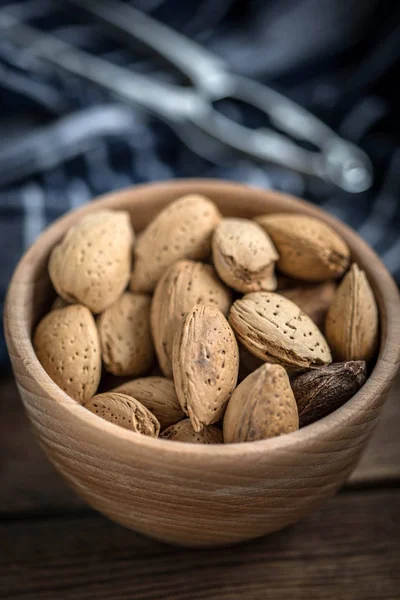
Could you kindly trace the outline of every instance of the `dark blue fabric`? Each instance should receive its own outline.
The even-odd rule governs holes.
[[[88,201],[95,195],[132,184],[178,177],[218,177],[242,181],[255,186],[277,188],[308,198],[349,223],[375,248],[394,275],[400,280],[400,241],[398,233],[400,221],[400,157],[398,120],[399,90],[397,84],[400,49],[400,6],[396,1],[383,3],[375,0],[204,0],[197,2],[182,0],[135,0],[131,4],[195,39],[228,61],[233,70],[269,84],[311,110],[344,137],[361,146],[371,157],[376,172],[373,189],[358,195],[351,195],[320,181],[306,178],[273,165],[258,165],[243,157],[230,155],[218,163],[200,157],[188,148],[168,125],[120,103],[103,91],[36,58],[25,48],[15,46],[0,37],[0,299],[2,303],[9,280],[18,258],[47,224],[70,209]],[[176,80],[155,58],[131,51],[104,34],[99,27],[73,9],[50,8],[44,16],[29,22],[111,61],[144,73],[152,72]],[[245,120],[257,117],[227,103],[223,109]],[[6,360],[4,341],[0,338],[0,360]]]

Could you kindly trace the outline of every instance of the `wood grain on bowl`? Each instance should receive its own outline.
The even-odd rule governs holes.
[[[109,195],[64,217],[47,230],[20,261],[9,290],[5,314],[6,337],[15,375],[25,408],[37,436],[48,457],[70,485],[90,504],[117,522],[160,539],[189,546],[213,546],[250,539],[281,528],[309,513],[337,490],[355,466],[372,431],[398,366],[400,329],[398,292],[394,283],[375,253],[349,228],[307,203],[276,192],[256,190],[238,184],[213,181],[189,180],[138,187]],[[130,213],[134,230],[141,231],[161,208],[178,197],[192,193],[201,193],[215,202],[222,214],[248,218],[272,212],[298,212],[319,217],[340,234],[350,247],[352,258],[364,270],[375,295],[379,309],[381,339],[379,355],[370,377],[358,393],[342,407],[324,419],[289,435],[247,444],[216,445],[171,443],[138,435],[99,418],[75,402],[48,377],[36,357],[31,342],[32,331],[49,303],[50,282],[45,272],[50,251],[70,226],[86,214],[101,208],[126,210]]]

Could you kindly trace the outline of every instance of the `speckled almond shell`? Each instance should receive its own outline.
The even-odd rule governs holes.
[[[94,396],[84,404],[87,409],[105,420],[135,432],[155,438],[159,436],[160,425],[155,416],[136,399],[121,393],[109,392]]]
[[[150,328],[150,310],[151,300],[149,296],[125,292],[114,304],[101,314],[98,320],[98,326],[103,360],[106,370],[116,375],[125,376],[136,376],[144,373],[150,369],[153,363],[154,351]]]
[[[346,243],[330,226],[316,218],[305,215],[279,213],[270,215],[263,215],[255,219],[270,236],[279,254],[278,267],[283,273],[297,279],[316,282],[339,278],[349,266],[350,252]]]
[[[216,422],[221,418],[226,404],[236,385],[239,365],[238,348],[232,329],[220,310],[212,306],[196,305],[184,318],[175,336],[173,350],[173,369],[175,385],[179,401],[185,413],[190,417],[195,432],[201,431],[203,427]]]
[[[215,229],[212,242],[213,262],[220,278],[228,285],[237,291],[243,293],[265,290],[270,291],[276,289],[276,278],[274,272],[275,263],[278,258],[277,252],[269,236],[260,225],[251,220],[239,218],[224,218]]]
[[[132,258],[132,245],[134,241],[134,235],[128,212],[103,210],[82,218],[79,223],[69,230],[62,241],[52,251],[49,263],[49,275],[56,291],[64,300],[70,303],[78,302],[86,306],[95,314],[100,313],[108,307],[122,294],[129,280]]]
[[[223,434],[225,443],[246,442],[255,441],[277,436],[297,430],[299,426],[299,421],[297,407],[287,374],[284,368],[279,365],[266,363],[250,375],[237,387],[228,403],[223,422]]]
[[[194,193],[175,200],[159,213],[142,233],[136,244],[134,266],[130,286],[132,291],[144,293],[152,292],[163,273],[172,264],[181,259],[203,260],[210,254],[212,233],[222,216],[214,203],[205,197]]]
[[[113,391],[125,394],[136,399],[144,405],[148,410],[154,414],[160,423],[161,430],[162,430],[184,419],[185,415],[182,409],[176,394],[174,383],[169,379],[157,376],[150,376],[129,381],[114,389]]]
[[[201,432],[195,432],[192,426],[190,419],[184,419],[178,423],[169,427],[160,436],[160,438],[167,439],[171,441],[175,441],[199,444],[210,444],[223,443],[223,435],[221,430],[215,425],[210,425],[203,428]]]
[[[313,321],[306,315],[291,301],[278,294],[269,292],[255,292],[244,296],[233,304],[230,311],[229,320],[240,342],[252,353],[267,362],[278,363],[289,369],[299,369],[328,364],[332,359],[329,347],[324,337]]]
[[[331,281],[314,284],[310,283],[298,284],[296,287],[280,290],[279,293],[296,304],[303,312],[311,318],[322,332],[324,328],[326,315],[335,295],[337,287],[336,283]]]
[[[209,304],[218,307],[225,316],[228,314],[232,299],[231,291],[218,279],[213,266],[194,261],[184,260],[176,263],[170,267],[161,278],[156,287],[151,308],[151,328],[156,351],[160,367],[165,376],[172,377],[172,352],[174,335],[184,315],[196,304]]]
[[[44,317],[37,326],[33,338],[34,349],[40,362],[47,373],[59,387],[65,391],[70,397],[80,403],[84,402],[96,393],[99,384],[101,373],[101,357],[99,337],[93,316],[87,308],[81,305],[77,304],[53,310]]]
[[[354,263],[340,284],[335,297],[327,313],[325,329],[326,336],[335,358],[344,361],[363,360],[368,361],[376,353],[378,342],[378,311],[374,295],[364,272]]]

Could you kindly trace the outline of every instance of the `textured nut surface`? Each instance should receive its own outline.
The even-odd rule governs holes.
[[[159,437],[173,441],[202,444],[208,444],[223,443],[223,435],[221,430],[215,425],[209,425],[208,427],[204,427],[201,432],[195,432],[192,426],[190,419],[185,419],[171,426],[162,433]]]
[[[331,281],[314,284],[310,284],[304,283],[292,288],[279,291],[281,295],[295,303],[301,310],[312,319],[319,329],[323,330],[325,322],[326,315],[335,295],[337,287],[336,283]]]
[[[226,404],[235,387],[237,381],[239,360],[238,355],[238,346],[231,328],[220,310],[212,306],[196,305],[184,318],[175,336],[173,350],[173,369],[175,385],[179,401],[185,413],[190,417],[195,432],[201,431],[204,426],[217,422],[221,417]]]
[[[326,416],[341,406],[357,392],[366,381],[366,361],[350,361],[333,364],[315,369],[300,375],[291,382],[292,389],[297,403],[299,415],[300,428]]]
[[[212,242],[213,261],[218,274],[225,283],[239,292],[244,293],[265,290],[269,291],[276,289],[276,279],[274,273],[274,268],[278,255],[276,250],[268,234],[255,222],[247,219],[235,218],[224,218],[215,229]]]
[[[61,243],[54,248],[51,254],[49,264],[49,275],[57,293],[69,303],[78,302],[86,306],[94,313],[100,313],[113,303],[121,294],[128,283],[130,274],[134,234],[131,226],[129,214],[123,211],[102,210],[84,217],[73,227],[68,231]]]
[[[131,291],[142,292],[152,292],[165,269],[178,260],[184,259],[203,260],[209,255],[211,247],[211,238],[213,230],[220,220],[221,216],[215,204],[204,196],[192,194],[175,200],[159,213],[156,217],[141,234],[135,248],[135,259],[131,282]]]
[[[265,361],[280,364],[289,369],[299,369],[331,363],[331,353],[325,338],[312,320],[306,315],[291,301],[278,294],[270,292],[255,292],[246,295],[241,299],[237,300],[231,307],[229,320],[240,342],[252,353]]]
[[[316,218],[304,215],[290,214],[279,214],[258,216],[256,220],[270,236],[279,254],[278,267],[285,274],[295,278],[307,281],[322,281],[339,278],[349,266],[350,252],[348,246],[344,241],[330,226]]]
[[[36,354],[44,369],[54,382],[72,398],[81,403],[95,394],[99,384],[101,373],[101,358],[99,337],[93,316],[87,308],[78,304],[53,310],[44,317],[37,326],[33,338],[33,343]]]
[[[378,340],[378,311],[374,295],[364,272],[354,263],[340,284],[327,314],[325,329],[326,336],[336,360],[369,360],[377,350]]]
[[[152,437],[158,437],[160,429],[160,425],[156,417],[136,399],[122,393],[108,392],[107,393],[99,394],[85,402],[84,406],[89,410],[105,420],[138,433]]]
[[[154,352],[150,328],[150,310],[151,298],[145,295],[125,292],[115,303],[101,314],[98,321],[98,326],[103,360],[106,370],[116,375],[134,376],[142,374],[149,370],[153,362]]]
[[[236,389],[230,398],[225,414],[223,424],[223,434],[225,443],[243,442],[259,440],[277,436],[297,430],[299,426],[297,407],[287,374],[284,368],[279,365],[266,363],[247,377]]]
[[[174,383],[167,378],[156,376],[140,378],[124,383],[113,391],[122,393],[135,398],[154,414],[160,423],[161,430],[162,430],[184,419],[185,415],[182,409],[176,394]]]
[[[156,287],[151,308],[151,323],[152,333],[159,364],[163,373],[168,377],[172,377],[172,351],[174,335],[184,315],[196,304],[205,304],[216,305],[226,317],[232,301],[231,291],[218,279],[212,266],[198,262],[183,260],[176,263],[169,268],[160,279]]]

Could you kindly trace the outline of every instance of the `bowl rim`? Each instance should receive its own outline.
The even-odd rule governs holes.
[[[273,190],[256,188],[241,183],[214,179],[179,179],[131,186],[121,190],[101,195],[83,206],[68,212],[49,226],[23,255],[14,272],[7,294],[4,313],[4,326],[8,349],[12,359],[19,358],[27,376],[33,377],[44,395],[51,398],[69,412],[71,417],[81,420],[86,427],[91,427],[99,433],[123,440],[135,447],[170,453],[173,460],[180,456],[197,457],[206,455],[209,459],[222,460],[227,457],[247,457],[252,461],[256,455],[269,454],[272,458],[278,451],[289,452],[335,432],[362,412],[367,411],[372,407],[374,400],[386,393],[397,371],[399,359],[400,319],[400,303],[397,287],[386,268],[372,249],[351,229],[339,220],[305,200]],[[47,374],[36,357],[28,328],[29,286],[36,262],[60,236],[74,222],[87,213],[105,208],[117,209],[121,201],[135,201],[135,194],[151,194],[166,193],[178,196],[187,193],[213,194],[226,193],[250,195],[261,200],[274,198],[283,204],[283,212],[301,212],[321,218],[344,236],[349,245],[365,256],[370,281],[375,291],[380,290],[378,299],[381,328],[381,344],[378,358],[372,372],[363,387],[341,407],[326,417],[287,435],[253,442],[211,445],[192,444],[152,438],[137,434],[100,418],[69,397]],[[10,325],[17,322],[18,326]]]

